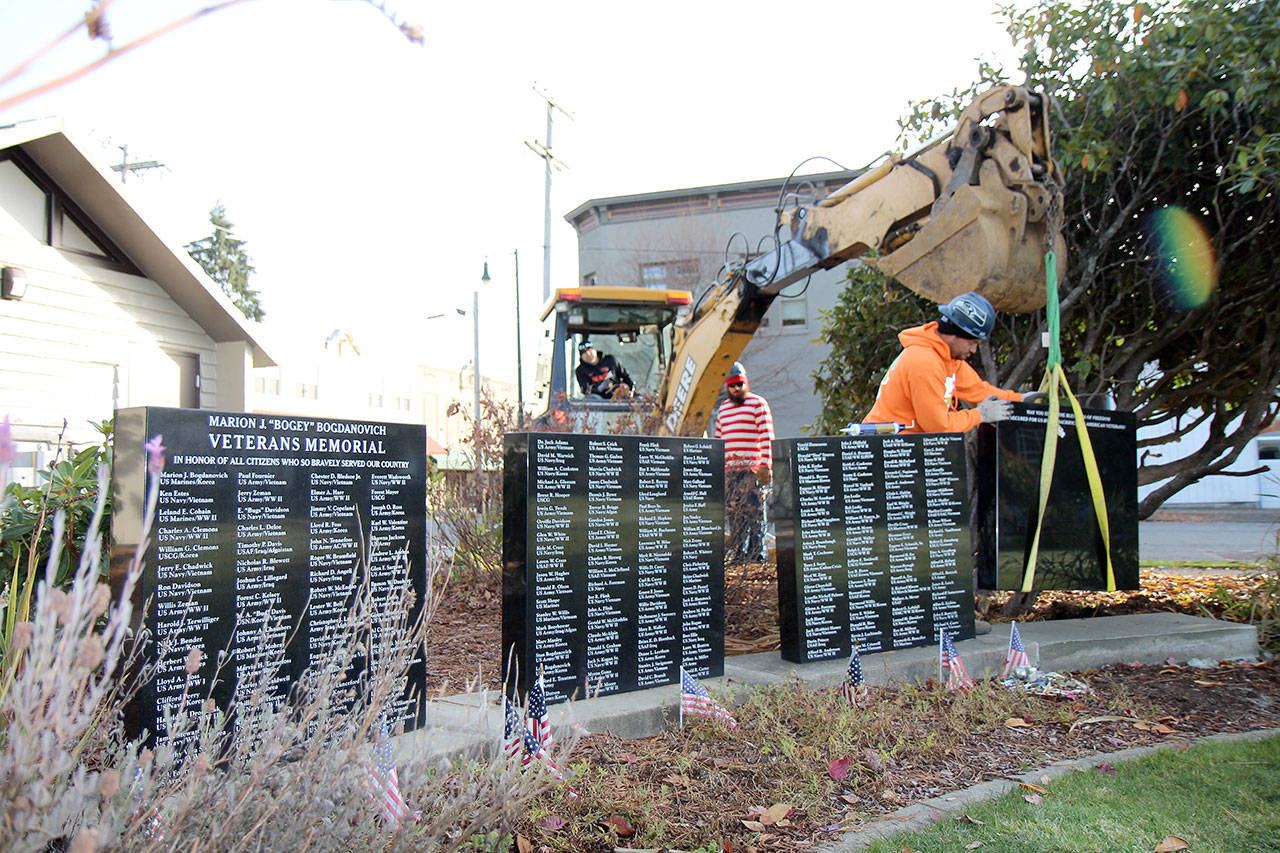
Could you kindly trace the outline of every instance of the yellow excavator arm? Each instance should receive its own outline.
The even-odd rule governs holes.
[[[783,288],[815,272],[873,252],[864,260],[925,297],[941,303],[969,290],[984,294],[998,311],[1029,312],[1044,306],[1045,254],[1052,247],[1061,276],[1065,253],[1060,231],[1061,176],[1051,156],[1046,98],[1022,87],[998,86],[977,97],[962,114],[954,130],[905,157],[890,157],[826,198],[779,213],[779,230],[790,234],[772,251],[732,267],[704,291],[690,315],[676,328],[669,370],[659,394],[668,433],[699,434],[705,429],[724,378],[759,326],[768,307]]]

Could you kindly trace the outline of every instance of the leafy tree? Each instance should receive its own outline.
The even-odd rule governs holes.
[[[227,219],[224,206],[220,202],[210,210],[210,220],[214,232],[209,236],[185,245],[186,249],[246,317],[255,321],[261,321],[266,315],[259,302],[258,291],[250,287],[249,280],[254,271],[251,259],[244,247],[246,242],[232,236],[234,225]]]
[[[1063,362],[1076,393],[1109,395],[1144,426],[1160,426],[1162,436],[1140,440],[1140,484],[1163,482],[1141,503],[1144,518],[1179,489],[1233,464],[1248,441],[1274,420],[1280,401],[1280,311],[1275,310],[1276,246],[1280,244],[1280,19],[1273,0],[1128,3],[1115,0],[1049,0],[1024,11],[1003,7],[1010,33],[1023,50],[1020,64],[1028,85],[1051,95],[1055,157],[1064,165],[1068,272],[1059,285]],[[835,347],[814,378],[827,403],[821,426],[828,430],[866,413],[899,327],[931,318],[923,303],[904,320],[904,303],[880,299],[878,292],[900,293],[869,270],[851,270],[849,289],[828,317],[823,335]],[[1154,236],[1145,226],[1167,208],[1186,210],[1204,226],[1217,259],[1217,285],[1203,305],[1184,307],[1155,262]],[[990,344],[981,350],[983,374],[1006,388],[1037,384],[1044,361],[1044,313],[1003,316]],[[984,65],[975,86],[938,101],[919,104],[903,123],[907,135],[924,137],[992,82],[1005,82],[997,69]],[[1208,433],[1200,447],[1182,459],[1164,459],[1159,448],[1201,425]]]

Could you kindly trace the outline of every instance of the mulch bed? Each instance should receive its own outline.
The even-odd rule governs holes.
[[[428,689],[447,695],[473,689],[496,689],[500,687],[501,603],[501,580],[496,573],[475,582],[451,582],[429,626],[427,669]],[[1233,602],[1248,601],[1265,581],[1259,576],[1210,574],[1166,574],[1157,569],[1141,569],[1139,591],[1097,592],[1042,592],[1030,613],[1017,617],[1022,621],[1089,617],[1165,611],[1223,618]],[[727,656],[775,650],[779,647],[775,569],[772,564],[750,564],[729,570],[726,577],[726,630],[725,651]],[[1003,592],[984,602],[988,619],[1002,621],[999,611],[1009,594]]]
[[[912,718],[918,702],[895,687],[872,688],[873,714],[892,721],[911,741],[933,745],[888,757],[863,744],[850,749],[850,773],[815,802],[797,803],[782,823],[764,823],[779,787],[793,784],[772,772],[775,758],[759,751],[748,719],[733,733],[673,731],[631,741],[599,733],[579,740],[568,759],[572,765],[607,769],[612,788],[642,795],[663,819],[662,842],[674,849],[690,849],[715,839],[738,851],[797,850],[836,839],[839,833],[918,801],[1064,759],[1158,743],[1185,746],[1197,736],[1280,727],[1280,660],[1264,664],[1224,663],[1209,671],[1171,662],[1158,666],[1120,664],[1079,675],[1094,691],[1075,699],[1030,697],[1029,712],[981,731],[958,728],[944,718],[949,700],[944,694],[932,712]],[[471,689],[499,690],[501,582],[495,575],[480,582],[452,584],[430,622],[427,663],[429,688],[445,695]],[[1259,578],[1167,573],[1143,569],[1140,590],[1114,593],[1043,593],[1027,620],[1163,611],[1219,616],[1256,591]],[[731,655],[777,649],[776,586],[772,564],[736,568],[726,579],[726,653]],[[518,827],[533,851],[608,850],[630,846],[626,836],[600,824],[603,799],[586,791],[580,801],[553,792],[541,813],[556,821],[549,830],[539,820]],[[827,784],[829,755],[812,755],[812,774]],[[992,618],[1004,600],[998,596],[989,602]],[[674,775],[676,765],[702,769]]]

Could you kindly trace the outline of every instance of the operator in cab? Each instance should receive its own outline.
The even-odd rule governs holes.
[[[577,381],[585,397],[596,397],[608,400],[626,399],[632,396],[634,382],[613,355],[600,353],[590,341],[583,340],[578,346],[580,362],[575,371]]]
[[[1046,396],[1041,392],[1021,393],[996,387],[982,380],[966,360],[977,351],[980,341],[987,340],[995,326],[996,312],[988,300],[974,291],[957,296],[939,308],[941,316],[938,320],[900,331],[898,338],[904,348],[890,366],[880,385],[875,403],[862,423],[897,423],[905,433],[967,432],[982,423],[994,423],[1008,419],[1012,413],[1012,401],[1038,402]],[[959,410],[959,401],[975,404],[977,408]]]

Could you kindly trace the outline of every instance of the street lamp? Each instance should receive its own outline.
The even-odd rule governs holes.
[[[475,470],[478,475],[481,470],[481,437],[480,430],[481,420],[480,397],[480,364],[479,329],[478,310],[479,306],[478,295],[478,287],[473,292],[473,322],[474,356],[473,362],[474,376],[474,410]],[[486,257],[484,262],[483,271],[480,281],[482,285],[486,285],[491,281]]]

